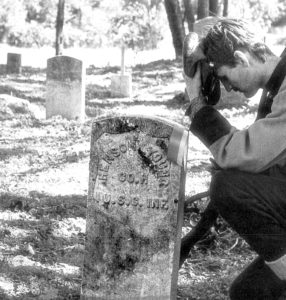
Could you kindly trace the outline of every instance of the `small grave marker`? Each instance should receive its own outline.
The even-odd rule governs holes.
[[[7,74],[11,74],[12,73],[16,74],[20,74],[22,70],[21,59],[21,54],[13,53],[8,53],[7,55],[7,59],[6,70]]]
[[[72,57],[66,56],[57,56],[47,60],[47,80],[46,84],[47,88],[46,99],[46,117],[49,118],[56,115],[60,115],[70,120],[76,120],[83,121],[85,116],[85,69],[82,61]]]
[[[132,78],[131,74],[127,74],[125,71],[125,47],[126,46],[122,45],[121,50],[121,74],[119,75],[114,75],[111,79],[111,85],[110,87],[111,91],[111,95],[114,97],[131,97],[132,93]]]
[[[185,170],[167,159],[167,155],[170,139],[177,125],[161,119],[134,117],[116,117],[96,120],[93,124],[92,131],[91,145],[86,237],[81,300],[100,299],[117,300],[138,299],[176,299],[180,246],[184,198]]]

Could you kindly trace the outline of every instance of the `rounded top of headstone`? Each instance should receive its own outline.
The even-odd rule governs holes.
[[[83,72],[83,62],[80,60],[76,58],[68,56],[60,55],[48,59],[47,62],[47,79],[54,80],[65,81],[69,80],[72,81],[77,80],[81,81],[82,80]]]
[[[19,57],[22,55],[19,53],[7,53],[7,56],[10,57]]]
[[[48,59],[48,63],[50,61],[58,61],[70,63],[70,62],[75,63],[82,63],[82,60],[79,59],[74,57],[63,55],[59,55],[52,57]]]
[[[99,135],[105,132],[112,133],[118,133],[129,132],[134,130],[138,130],[161,138],[168,137],[170,136],[174,127],[179,127],[184,128],[182,125],[170,120],[160,117],[150,117],[143,115],[127,115],[123,116],[109,116],[101,117],[94,119],[92,128],[95,129],[96,127],[96,131]]]

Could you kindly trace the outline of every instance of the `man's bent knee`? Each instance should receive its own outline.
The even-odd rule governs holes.
[[[220,170],[215,173],[212,177],[210,188],[210,197],[216,207],[217,205],[218,209],[221,205],[221,201],[223,205],[225,201],[225,199],[229,199],[231,194],[232,194],[233,188],[235,184],[235,180],[233,180],[233,173],[232,171],[224,170]]]
[[[247,178],[246,173],[240,171],[232,170],[220,170],[213,176],[210,187],[210,198],[212,203],[215,208],[226,221],[231,222],[233,213],[231,212],[235,211],[236,213],[235,217],[236,219],[244,206],[245,208],[245,202],[249,198],[247,194],[248,188],[248,182]]]

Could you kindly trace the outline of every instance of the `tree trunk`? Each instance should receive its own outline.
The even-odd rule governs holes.
[[[209,0],[199,0],[198,2],[197,19],[202,19],[209,16]]]
[[[228,0],[224,0],[223,13],[223,17],[227,17],[228,15],[228,11],[229,1]]]
[[[210,16],[218,16],[219,8],[218,4],[218,0],[209,0],[209,12]]]
[[[193,32],[193,25],[195,21],[194,11],[193,7],[192,2],[191,0],[184,0],[185,14],[185,18],[187,22],[188,26],[189,32]]]
[[[165,7],[172,36],[173,42],[173,43],[175,50],[176,58],[178,58],[182,56],[183,41],[185,34],[184,28],[183,25],[183,20],[181,11],[178,0],[165,0]]]
[[[65,0],[59,0],[58,3],[58,8],[56,22],[56,40],[55,45],[56,51],[56,55],[60,55],[62,54],[63,42],[63,35],[64,17],[64,12]]]

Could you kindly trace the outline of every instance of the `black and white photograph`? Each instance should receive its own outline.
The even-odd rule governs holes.
[[[0,300],[286,300],[286,0],[1,0],[0,19]]]

